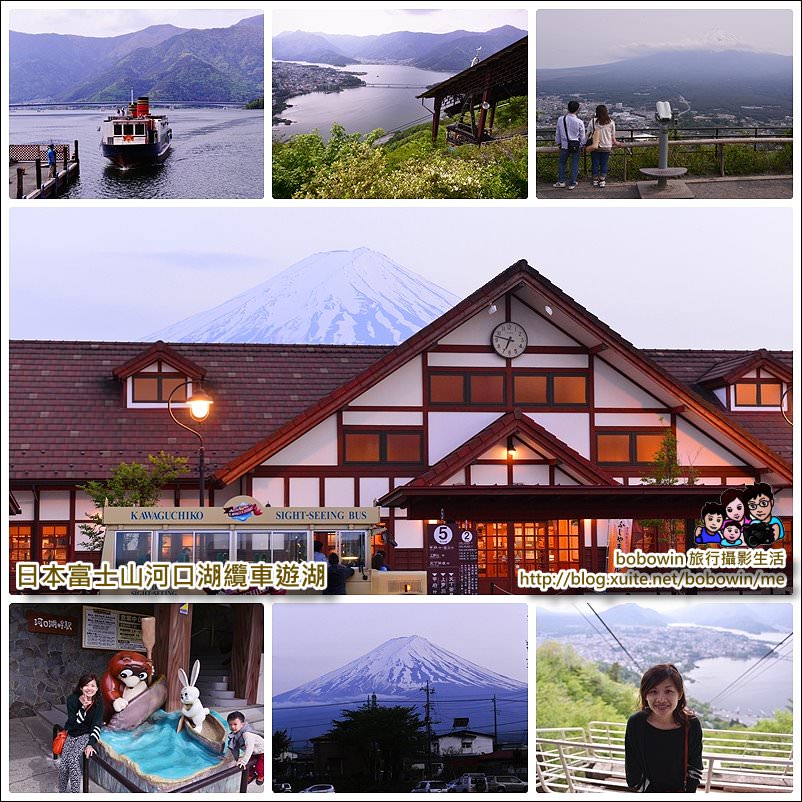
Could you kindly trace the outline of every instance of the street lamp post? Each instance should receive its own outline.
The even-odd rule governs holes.
[[[174,387],[167,399],[168,412],[176,424],[195,435],[199,440],[199,502],[201,507],[205,506],[205,454],[204,441],[200,432],[181,422],[174,414],[172,405],[173,397],[179,389],[186,389],[192,383],[188,380]],[[202,422],[208,417],[213,399],[201,388],[198,388],[187,399],[190,414],[194,421]]]

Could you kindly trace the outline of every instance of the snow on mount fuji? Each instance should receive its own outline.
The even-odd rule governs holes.
[[[274,343],[395,345],[408,338],[456,304],[459,298],[417,274],[402,267],[385,256],[366,247],[350,251],[333,251],[314,254],[292,265],[274,277],[209,310],[194,315],[147,336],[145,341],[229,343]]]
[[[432,643],[423,637],[414,635],[394,638],[344,666],[296,688],[273,697],[274,709],[286,705],[318,704],[322,701],[340,701],[364,698],[373,693],[383,700],[420,698],[420,687],[428,681],[439,694],[469,696],[478,694],[487,695],[488,689],[508,694],[526,692],[526,684],[482,667]]]

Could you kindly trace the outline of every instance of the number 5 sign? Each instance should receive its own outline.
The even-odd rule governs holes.
[[[436,527],[433,532],[433,537],[436,542],[441,545],[447,545],[453,540],[453,533],[452,528],[444,524]]]

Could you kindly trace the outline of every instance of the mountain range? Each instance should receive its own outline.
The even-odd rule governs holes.
[[[708,49],[666,50],[610,63],[568,68],[537,70],[537,90],[539,95],[563,95],[572,94],[602,96],[612,100],[626,100],[631,96],[654,99],[673,99],[683,95],[695,110],[707,110],[719,107],[738,108],[745,105],[766,105],[779,106],[789,115],[792,104],[792,60],[790,56],[746,50],[724,49],[712,46]]]
[[[480,47],[480,57],[485,58],[527,35],[526,31],[507,25],[484,32],[474,32],[459,30],[441,34],[402,31],[378,35],[362,36],[342,34],[311,33],[303,31],[283,32],[272,38],[272,60],[289,61],[302,61],[340,66],[363,63],[397,63],[435,71],[460,71],[467,68]]]
[[[367,248],[353,250],[317,253],[290,266],[272,278],[214,307],[144,337],[145,341],[190,342],[291,343],[397,345],[457,304],[457,297],[419,275],[407,270],[383,255]]]
[[[435,732],[449,731],[453,717],[468,717],[470,729],[492,733],[493,723],[492,697],[496,696],[499,731],[513,738],[526,730],[527,684],[478,665],[417,635],[409,635],[390,639],[369,652],[337,669],[273,697],[273,729],[288,729],[293,740],[306,739],[330,730],[332,720],[339,717],[342,709],[356,709],[375,693],[379,704],[423,707],[425,697],[423,690],[427,682],[433,690]]]
[[[127,102],[132,86],[136,95],[147,95],[153,100],[195,100],[211,102],[241,102],[264,96],[264,18],[260,15],[243,20],[227,28],[205,29],[184,29],[169,25],[156,25],[137,32],[114,37],[87,37],[78,35],[9,33],[9,97],[11,103],[84,102]]]
[[[599,613],[603,620],[612,627],[641,626],[658,628],[673,624],[689,624],[738,630],[747,633],[779,632],[788,631],[793,628],[790,605],[769,605],[740,603],[732,604],[705,603],[689,605],[680,610],[663,613],[632,603],[617,605]],[[586,618],[594,619],[593,615],[588,609],[584,618],[577,612],[567,613],[540,609],[537,616],[538,635],[588,629]]]

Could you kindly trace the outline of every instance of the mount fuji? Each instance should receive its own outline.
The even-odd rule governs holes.
[[[333,671],[273,697],[273,729],[288,729],[293,740],[309,738],[330,730],[332,719],[339,717],[341,709],[354,709],[365,703],[374,693],[379,704],[413,706],[423,708],[424,688],[427,682],[434,692],[432,697],[438,731],[448,731],[453,717],[469,717],[471,729],[493,732],[493,697],[496,698],[498,728],[509,738],[516,738],[527,729],[527,687],[525,683],[492,671],[434,644],[421,636],[413,635],[390,639],[368,653]]]
[[[457,304],[459,298],[421,276],[400,266],[382,254],[364,247],[351,251],[336,251],[317,253],[294,264],[272,278],[211,309],[194,315],[145,337],[146,341],[162,340],[168,342],[397,345]]]

